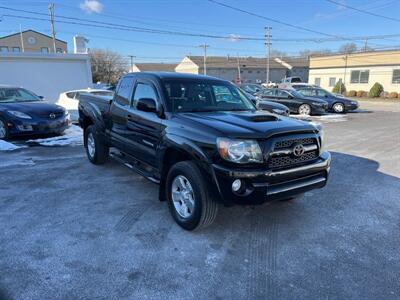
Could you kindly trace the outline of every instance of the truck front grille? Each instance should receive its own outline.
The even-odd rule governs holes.
[[[317,159],[319,155],[319,146],[316,138],[312,137],[302,137],[300,138],[294,137],[286,139],[280,139],[274,142],[273,149],[269,155],[268,162],[268,167],[271,169],[277,169],[294,167],[294,166]],[[295,156],[293,152],[293,147],[298,144],[304,145],[305,150],[304,154],[299,156]]]

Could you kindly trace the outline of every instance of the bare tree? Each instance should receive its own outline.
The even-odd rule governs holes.
[[[313,56],[327,55],[332,54],[332,51],[328,49],[314,50],[310,50],[306,49],[306,50],[299,51],[299,55],[304,57]]]
[[[338,52],[346,54],[353,53],[357,51],[357,45],[354,43],[347,43],[345,44],[340,47]]]
[[[127,61],[119,54],[115,52],[109,50],[97,49],[91,49],[89,55],[90,55],[92,72],[93,82],[99,82],[111,84],[116,84],[122,75],[128,71],[129,65]]]

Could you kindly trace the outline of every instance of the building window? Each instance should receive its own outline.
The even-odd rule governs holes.
[[[58,53],[63,53],[63,50],[61,48],[57,48],[56,51]]]
[[[21,52],[21,51],[20,47],[13,47],[12,50],[14,52]]]
[[[314,80],[314,84],[318,86],[320,86],[321,82],[321,78],[317,77],[319,78],[315,78]]]
[[[248,70],[248,73],[251,74],[252,72],[252,70]]]
[[[257,74],[260,74],[260,70],[257,70]]]
[[[41,50],[42,53],[49,53],[49,48],[47,47],[42,47]]]
[[[8,47],[6,46],[1,46],[0,48],[0,52],[8,52]]]
[[[329,87],[334,87],[336,84],[336,78],[334,77],[330,77],[329,80]]]
[[[394,71],[393,69],[392,83],[395,84],[399,84],[400,82],[400,69],[395,69]]]
[[[369,79],[369,70],[358,70],[354,71],[351,71],[351,77],[350,82],[353,83],[368,83]]]

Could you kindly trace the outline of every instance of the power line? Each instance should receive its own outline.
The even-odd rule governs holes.
[[[357,11],[362,13],[380,18],[381,18],[397,22],[400,22],[400,19],[395,18],[378,14],[368,11],[364,10],[354,7],[348,5],[344,3],[331,0],[324,0],[326,1],[334,4],[343,7]]]
[[[311,29],[301,26],[292,24],[282,21],[254,13],[243,9],[226,4],[215,0],[207,0],[210,2],[226,8],[240,12],[249,15],[266,20],[290,27],[295,28],[299,30],[305,31],[321,35],[338,38],[343,39],[347,39],[345,38],[340,36],[327,33]]]

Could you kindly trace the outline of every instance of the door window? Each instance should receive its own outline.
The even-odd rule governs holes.
[[[277,97],[284,98],[289,98],[289,94],[285,91],[279,90],[277,92]]]
[[[129,101],[132,89],[133,83],[133,78],[129,77],[125,77],[127,78],[122,79],[118,87],[118,90],[116,95],[115,100],[118,104],[125,106],[128,106],[130,101]]]
[[[134,93],[132,106],[135,107],[139,99],[147,98],[156,100],[157,102],[157,93],[153,86],[149,84],[145,83],[138,83],[137,85]]]

